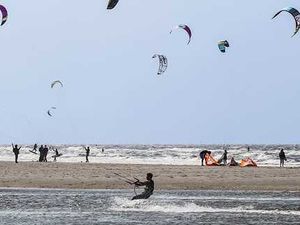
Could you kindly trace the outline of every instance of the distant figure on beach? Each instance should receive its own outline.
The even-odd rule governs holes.
[[[59,157],[59,153],[56,147],[55,152],[55,154],[53,158],[54,158],[54,162],[56,162],[56,158]]]
[[[102,153],[104,153],[104,148],[102,148]]]
[[[15,145],[15,147],[12,142],[13,153],[14,151],[15,157],[15,163],[18,163],[18,160],[19,150],[22,148],[17,146],[19,145]]]
[[[153,194],[154,188],[154,181],[152,180],[153,174],[151,173],[147,173],[146,179],[148,180],[144,182],[140,182],[138,179],[136,182],[133,183],[137,186],[145,186],[144,192],[143,192],[139,195],[134,196],[132,199],[132,200],[141,199],[147,199]]]
[[[227,150],[225,149],[223,154],[222,157],[223,164],[226,166],[227,164]]]
[[[247,150],[249,153],[250,151],[250,147],[248,145]]]
[[[37,144],[34,144],[33,149],[32,151],[35,152],[37,151],[37,146],[38,148]]]
[[[283,149],[282,148],[279,154],[280,162],[280,167],[284,167],[284,161],[288,160],[286,158],[285,153]]]
[[[42,162],[44,157],[44,148],[42,144],[39,149],[40,156],[39,157],[39,162]]]
[[[85,146],[84,148],[86,151],[86,162],[89,162],[89,159],[88,159],[90,152],[90,148],[88,147],[86,148]]]
[[[201,166],[204,166],[203,161],[204,163],[205,155],[208,154],[210,155],[211,153],[211,151],[204,150],[200,152],[199,156],[201,159]]]
[[[43,150],[44,154],[44,156],[43,161],[46,162],[47,162],[47,157],[49,149],[48,148],[46,144]]]

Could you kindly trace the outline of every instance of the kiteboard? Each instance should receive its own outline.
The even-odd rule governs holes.
[[[60,154],[51,156],[51,157],[56,158],[54,157],[59,157],[63,155],[61,152]]]
[[[28,151],[34,154],[39,154],[35,151],[31,150]]]

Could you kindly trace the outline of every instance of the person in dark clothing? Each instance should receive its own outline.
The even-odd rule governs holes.
[[[35,152],[37,151],[37,146],[38,148],[37,144],[34,144],[33,149],[32,151]]]
[[[44,156],[43,161],[46,162],[47,162],[47,155],[49,150],[47,146],[46,144],[43,150]]]
[[[280,162],[280,167],[284,167],[284,161],[288,160],[286,158],[285,153],[283,149],[282,148],[279,154]]]
[[[141,199],[147,199],[153,194],[154,188],[154,181],[152,180],[153,174],[151,173],[147,173],[146,179],[148,180],[144,182],[140,182],[138,179],[134,184],[137,186],[145,186],[144,192],[139,195],[134,196],[132,199],[132,200]]]
[[[19,151],[21,148],[20,146],[18,149],[18,145],[16,145],[14,146],[12,142],[13,153],[14,151],[15,157],[15,163],[18,163],[18,159]]]
[[[199,156],[201,159],[201,166],[204,166],[203,162],[205,158],[205,155],[208,154],[210,155],[211,153],[211,151],[204,150],[200,152]]]
[[[227,163],[227,151],[225,148],[222,158],[223,163],[226,167]]]
[[[44,148],[42,144],[39,149],[40,154],[39,158],[39,162],[42,162],[44,158]]]
[[[85,146],[84,148],[86,151],[86,162],[89,162],[89,159],[88,159],[90,152],[90,148],[88,147],[86,148]]]
[[[55,154],[53,158],[54,158],[54,162],[56,162],[56,158],[59,157],[59,153],[56,147],[55,152]]]

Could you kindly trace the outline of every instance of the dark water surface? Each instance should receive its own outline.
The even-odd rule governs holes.
[[[128,200],[133,196],[133,191],[129,190],[59,190],[37,189],[0,189],[0,224],[15,224],[22,225],[45,224],[53,225],[72,224],[84,225],[89,224],[142,224],[152,225],[214,224],[300,224],[300,193],[278,192],[226,191],[158,191],[148,200],[140,200],[134,201]]]

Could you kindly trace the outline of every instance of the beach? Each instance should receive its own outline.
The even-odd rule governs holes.
[[[49,188],[84,189],[128,189],[132,188],[131,186],[119,178],[115,173],[120,174],[129,178],[135,177],[144,180],[147,172],[153,172],[156,190],[240,190],[263,191],[300,191],[300,168],[259,167],[246,168],[234,167],[208,167],[177,165],[150,165],[128,164],[112,164],[90,163],[70,163],[50,162],[46,163],[32,162],[20,162],[16,164],[12,162],[0,162],[0,187],[5,188]]]

